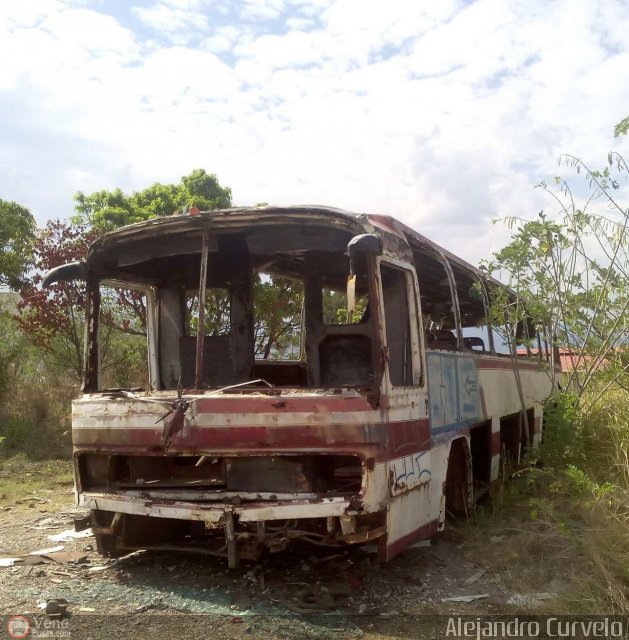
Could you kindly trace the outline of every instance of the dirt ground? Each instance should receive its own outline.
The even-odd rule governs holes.
[[[47,637],[100,638],[166,638],[179,637],[336,638],[388,638],[442,637],[446,622],[429,616],[504,614],[516,615],[550,607],[567,584],[538,567],[540,556],[525,563],[517,551],[533,538],[543,540],[543,533],[510,522],[492,523],[491,530],[482,524],[454,524],[435,541],[419,544],[385,565],[377,563],[371,546],[338,550],[303,544],[229,571],[223,559],[203,555],[172,552],[138,552],[117,561],[104,559],[96,553],[93,536],[58,543],[48,537],[73,528],[73,520],[86,514],[74,506],[68,464],[23,463],[18,473],[15,463],[0,465],[0,559],[62,545],[64,552],[79,552],[68,562],[4,566],[0,560],[0,637],[4,637],[8,616],[23,615],[33,624],[48,622],[42,609],[46,603],[63,598],[69,602],[63,628],[59,620]],[[479,596],[466,603],[446,599],[462,596]]]

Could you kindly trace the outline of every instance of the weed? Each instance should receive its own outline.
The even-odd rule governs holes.
[[[29,460],[23,453],[0,460],[0,502],[9,505],[14,509],[26,510],[36,506],[40,509],[53,510],[61,504],[66,505],[72,501],[71,492],[73,483],[72,466],[70,461],[60,460],[35,461]]]

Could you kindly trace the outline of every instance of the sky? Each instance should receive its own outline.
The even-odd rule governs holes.
[[[595,166],[604,166],[609,150],[627,151],[629,140],[613,138],[613,126],[629,113],[629,6],[626,0],[109,0],[0,0],[0,198],[28,206],[39,223],[72,215],[74,193],[117,188],[130,192],[157,182],[177,182],[195,168],[203,168],[232,189],[234,204],[323,204],[361,212],[393,215],[474,264],[505,244],[507,228],[491,221],[508,216],[530,217],[554,204],[534,185],[559,174],[570,178],[575,171],[557,164],[562,153],[570,153]]]

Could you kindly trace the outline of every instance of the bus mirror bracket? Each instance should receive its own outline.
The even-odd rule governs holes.
[[[349,257],[350,269],[347,281],[346,295],[347,309],[347,322],[350,323],[350,319],[356,304],[356,283],[355,258],[357,254],[374,255],[379,255],[383,252],[380,238],[374,234],[361,234],[352,238],[347,246],[347,252]]]
[[[73,280],[84,280],[86,277],[86,263],[77,261],[58,266],[51,269],[44,275],[42,282],[42,287],[46,288],[55,283]]]
[[[382,246],[380,238],[374,234],[360,234],[351,239],[347,246],[347,251],[350,263],[350,276],[355,275],[355,258],[357,254],[377,255],[381,255],[382,251]]]

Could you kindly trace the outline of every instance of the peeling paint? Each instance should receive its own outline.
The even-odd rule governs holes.
[[[488,481],[495,479],[500,462],[500,420],[522,410],[513,376],[504,375],[513,363],[497,354],[466,349],[460,329],[465,292],[456,289],[457,276],[490,284],[483,273],[391,217],[358,215],[323,207],[265,207],[234,209],[152,220],[106,234],[90,247],[85,270],[88,294],[84,394],[73,403],[73,439],[78,503],[93,510],[99,548],[115,552],[143,544],[176,548],[192,540],[227,556],[231,567],[242,557],[254,557],[262,548],[281,550],[296,537],[321,545],[355,544],[377,539],[381,559],[388,559],[422,537],[432,535],[445,524],[447,476],[452,440],[465,439],[465,475],[473,485],[472,443],[487,442]],[[149,389],[99,389],[98,322],[101,282],[141,289],[146,294]],[[304,298],[301,359],[289,362],[254,359],[253,275],[265,270],[303,282]],[[379,251],[352,254],[352,278],[368,302],[363,317],[353,324],[324,324],[322,290],[330,287],[342,296],[349,271],[348,242],[360,236]],[[185,319],[186,291],[195,290],[202,301],[208,287],[225,288],[230,296],[229,328],[224,336],[192,335]],[[457,327],[438,329],[449,339],[427,350],[422,306],[431,304],[419,287],[429,262],[442,265],[448,296],[438,304],[451,310]],[[553,387],[540,360],[519,359],[519,376],[535,425],[541,424],[541,403]],[[485,441],[478,438],[480,421],[487,421]],[[151,525],[152,518],[161,518],[159,529]],[[537,425],[532,437],[541,436]]]

